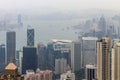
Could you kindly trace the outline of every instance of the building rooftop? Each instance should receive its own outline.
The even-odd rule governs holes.
[[[89,64],[85,66],[87,67],[85,68],[93,69],[97,68],[95,67],[97,66]]]
[[[116,45],[120,47],[120,42],[117,42]]]
[[[69,40],[62,40],[56,39],[52,39],[52,41],[58,43],[56,42],[63,43],[71,43],[73,41]]]
[[[10,63],[4,68],[7,70],[13,70],[17,69],[17,67],[14,63]]]
[[[82,37],[82,40],[98,40],[98,38],[96,37]]]

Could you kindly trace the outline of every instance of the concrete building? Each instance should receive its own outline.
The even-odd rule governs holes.
[[[111,54],[110,56],[111,52],[110,54],[111,50],[111,39],[108,37],[102,37],[102,39],[98,40],[97,43],[97,80],[111,80],[111,75],[110,77],[111,73],[111,60],[110,62]]]
[[[66,72],[67,64],[67,60],[63,58],[59,59],[55,59],[55,74],[60,74]]]
[[[96,76],[96,67],[97,66],[93,65],[88,64],[87,66],[86,64],[86,80],[95,80]]]
[[[72,71],[68,71],[65,73],[61,74],[60,79],[61,80],[75,80],[75,74],[73,73],[70,72]]]
[[[6,33],[6,40],[7,54],[7,63],[9,63],[11,61],[15,63],[15,59],[16,47],[16,33],[14,31],[10,31]]]
[[[27,46],[34,46],[34,35],[35,37],[34,33],[34,29],[32,28],[31,27],[31,26],[28,26],[27,33]]]
[[[120,80],[120,42],[116,42],[113,48],[112,49],[112,59],[111,57],[112,61],[111,59],[112,63],[112,65],[111,68],[112,66],[111,71],[112,79],[110,80]]]
[[[81,58],[81,46],[80,42],[72,42],[71,45],[71,64],[72,72],[80,70],[81,66],[81,61],[82,63]]]
[[[31,69],[35,71],[37,68],[37,57],[36,48],[34,47],[23,47],[23,53],[22,66],[22,74],[25,74],[26,70],[27,70]]]
[[[84,67],[88,64],[96,64],[97,63],[96,60],[97,55],[96,54],[96,41],[99,39],[96,37],[82,37],[81,44],[81,48],[82,52],[81,50],[82,56],[82,67]]]

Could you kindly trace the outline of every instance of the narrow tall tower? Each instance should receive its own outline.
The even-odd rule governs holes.
[[[34,29],[33,28],[29,28],[32,26],[28,26],[27,33],[27,46],[34,46]]]
[[[120,80],[120,42],[116,42],[118,43],[115,43],[115,45],[112,49],[112,59],[111,57],[112,61],[112,67],[111,65],[112,69],[111,67],[112,73],[111,72],[112,76],[112,80]]]
[[[111,79],[110,74],[110,58],[111,54],[110,56],[111,44],[111,39],[108,37],[103,37],[103,38],[97,41],[97,80],[111,80],[110,77]]]
[[[15,63],[15,58],[16,44],[16,33],[14,31],[10,31],[6,33],[6,38],[7,52],[7,63],[9,63],[11,61]]]
[[[79,42],[72,42],[71,45],[71,64],[72,72],[80,70],[81,66],[81,43]]]

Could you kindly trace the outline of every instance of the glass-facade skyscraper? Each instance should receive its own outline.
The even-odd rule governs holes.
[[[28,28],[27,31],[27,46],[34,46],[34,29],[32,28]],[[28,27],[29,27],[29,26],[28,25]]]
[[[15,63],[15,59],[16,45],[16,32],[12,31],[10,31],[6,33],[6,39],[7,53],[7,63],[9,63],[11,61]]]
[[[22,66],[22,73],[25,74],[26,72],[26,70],[32,70],[36,71],[37,65],[37,57],[36,48],[34,47],[23,47],[23,53]]]

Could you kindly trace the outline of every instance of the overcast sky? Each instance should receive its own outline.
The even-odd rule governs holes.
[[[120,10],[120,0],[0,0],[0,9],[6,10],[13,9],[24,9],[37,8],[41,8],[39,9],[44,8],[51,8],[61,10],[74,10],[87,9],[94,8],[105,9],[109,9]]]

